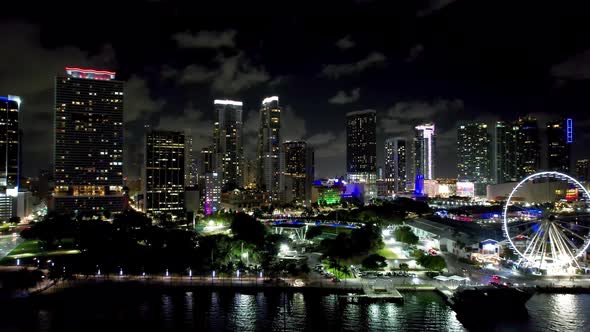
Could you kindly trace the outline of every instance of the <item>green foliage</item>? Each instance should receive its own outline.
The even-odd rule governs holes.
[[[439,256],[429,255],[423,255],[423,256],[417,259],[417,263],[429,270],[442,271],[446,266],[446,264],[443,257]]]
[[[406,263],[400,263],[399,265],[399,269],[402,271],[408,271],[409,269],[409,265]]]
[[[335,239],[324,239],[320,244],[320,250],[330,257],[343,258],[348,258],[357,255],[376,251],[384,247],[380,228],[371,224],[366,224],[365,226],[354,230],[349,234],[343,232],[339,233]]]
[[[230,228],[235,239],[242,240],[246,242],[251,243],[257,246],[263,246],[264,242],[264,238],[266,233],[266,228],[258,221],[254,218],[247,214],[243,213],[238,213],[233,216]]]
[[[397,241],[409,244],[414,245],[418,243],[419,239],[413,232],[410,227],[406,226],[401,226],[403,227],[397,227],[397,228],[394,232],[394,236]]]
[[[310,227],[306,233],[306,239],[310,240],[322,234],[322,228],[317,226],[315,227]]]
[[[371,270],[375,270],[385,268],[387,265],[385,257],[376,254],[372,254],[362,260],[362,266],[364,269]]]

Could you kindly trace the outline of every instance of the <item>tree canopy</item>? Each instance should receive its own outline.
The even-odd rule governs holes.
[[[419,239],[413,232],[410,227],[406,226],[401,226],[403,227],[397,227],[397,228],[394,232],[394,236],[397,241],[413,245],[418,243]]]

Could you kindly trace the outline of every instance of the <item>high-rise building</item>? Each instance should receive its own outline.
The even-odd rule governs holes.
[[[243,104],[241,101],[225,100],[214,100],[215,111],[214,136],[215,171],[221,174],[222,182],[224,190],[230,190],[242,186],[243,174],[243,167],[244,159],[242,129],[243,125],[242,118],[242,108]]]
[[[280,167],[281,127],[281,110],[278,96],[274,96],[263,99],[259,119],[259,129],[257,153],[258,159],[258,166],[257,187],[261,190],[267,192],[271,201],[276,201],[280,199]]]
[[[282,198],[284,203],[293,203],[308,206],[311,204],[311,189],[313,185],[314,175],[314,154],[313,150],[306,142],[300,141],[287,141],[282,144],[281,158],[281,173],[280,184],[283,196]]]
[[[197,160],[193,145],[193,139],[192,135],[191,130],[185,130],[184,136],[185,142],[185,155],[184,153],[185,161],[185,187],[192,187],[197,186],[198,182],[198,177]]]
[[[185,181],[185,137],[183,133],[170,131],[151,131],[146,135],[144,190],[145,208],[147,215],[165,218],[168,216],[173,216],[177,218],[185,218],[185,199],[184,195]]]
[[[347,177],[349,182],[354,184],[359,183],[364,184],[365,188],[364,196],[367,201],[377,196],[376,187],[376,122],[376,111],[372,110],[358,111],[346,113],[347,128],[346,132],[347,136],[346,145],[347,143]]]
[[[548,169],[554,171],[569,173],[570,167],[571,144],[573,141],[573,122],[570,118],[559,121],[550,122],[546,124],[547,142],[547,155]]]
[[[540,169],[540,153],[539,132],[536,118],[532,117],[523,117],[511,123],[499,122],[496,123],[494,142],[494,163],[493,171],[496,183],[500,183],[520,181],[525,177],[536,172]]]
[[[245,162],[244,179],[244,188],[251,189],[255,189],[256,187],[256,181],[258,166],[258,161],[256,160],[248,160]]]
[[[220,176],[217,172],[205,173],[204,198],[204,209],[205,215],[209,215],[218,211],[219,211],[221,202],[221,187],[222,185]]]
[[[515,150],[516,150],[516,164],[517,181],[527,176],[538,172],[540,168],[540,153],[539,130],[536,118],[529,116],[525,117],[521,117],[516,121],[514,126],[517,127]]]
[[[200,175],[203,176],[208,173],[210,173],[214,171],[214,156],[213,147],[209,146],[211,147],[205,147],[201,149],[198,170]]]
[[[509,177],[507,163],[508,159],[507,150],[508,141],[509,137],[510,125],[508,125],[503,121],[497,121],[495,125],[494,132],[493,166],[492,166],[494,178],[494,183],[502,183],[509,182]]]
[[[458,172],[458,181],[464,181],[473,182],[475,186],[476,195],[485,195],[486,185],[492,182],[491,177],[491,155],[490,136],[488,132],[487,123],[471,122],[458,125],[457,133],[457,152],[458,162],[457,166]]]
[[[406,184],[407,180],[406,175],[406,162],[407,140],[402,137],[396,137],[394,138],[390,138],[385,141],[385,167],[384,178],[387,182],[392,184],[391,188],[394,193],[406,191]]]
[[[0,97],[0,219],[5,221],[17,215],[16,206],[16,197],[18,196],[19,180],[19,159],[20,155],[19,136],[19,114],[21,101],[19,97],[15,96],[9,96],[5,97]]]
[[[115,80],[115,72],[66,67],[66,75],[57,77],[55,83],[55,144],[54,159],[55,171],[54,210],[61,213],[100,211],[120,212],[124,207],[124,198],[122,193],[123,181],[123,128],[124,82]]]
[[[421,125],[415,127],[414,149],[415,159],[415,163],[414,167],[416,176],[422,175],[425,180],[433,180],[435,177],[435,161],[436,157],[435,150],[436,144],[435,125],[432,123],[429,123]]]
[[[578,180],[583,181],[589,181],[590,179],[590,160],[588,159],[582,159],[576,161],[576,176]]]

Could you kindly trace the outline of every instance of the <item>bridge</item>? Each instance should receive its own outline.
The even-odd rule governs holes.
[[[276,234],[283,234],[284,231],[289,231],[294,233],[297,240],[304,240],[309,227],[319,227],[317,226],[351,229],[357,229],[363,226],[363,223],[353,222],[342,222],[331,220],[327,220],[300,218],[289,217],[291,218],[288,218],[260,219],[264,224],[273,228]]]

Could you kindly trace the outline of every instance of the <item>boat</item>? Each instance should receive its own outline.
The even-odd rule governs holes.
[[[508,285],[492,284],[492,285],[473,287],[459,287],[449,299],[451,306],[457,313],[474,312],[487,312],[487,310],[497,311],[500,307],[505,312],[507,308],[516,311],[526,310],[526,302],[533,296],[533,292],[521,288]]]

